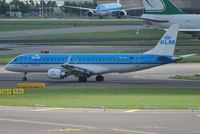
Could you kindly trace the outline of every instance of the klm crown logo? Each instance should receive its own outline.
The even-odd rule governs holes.
[[[42,58],[38,55],[35,55],[31,57],[33,58],[31,59],[36,60],[40,59]]]
[[[164,37],[165,38],[161,40],[160,43],[162,45],[175,45],[176,43],[176,41],[172,39],[172,37],[168,35]]]

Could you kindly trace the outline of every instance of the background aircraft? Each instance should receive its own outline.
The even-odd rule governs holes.
[[[148,26],[155,28],[167,28],[174,23],[179,24],[180,27],[179,30],[180,31],[192,34],[194,36],[196,36],[200,38],[200,15],[196,14],[185,14],[178,8],[169,0],[143,0],[143,3],[145,8],[145,12],[140,18],[140,19],[145,20],[145,24]]]
[[[96,75],[96,81],[104,81],[102,74],[111,73],[123,73],[135,71],[142,70],[174,62],[188,56],[192,56],[193,55],[179,56],[173,56],[177,38],[178,28],[178,24],[173,24],[158,43],[154,48],[148,51],[143,54],[24,54],[18,56],[8,63],[5,67],[6,70],[17,72],[23,72],[24,74],[23,80],[27,79],[26,77],[27,73],[34,72],[47,72],[49,79],[63,79],[71,75],[78,77],[80,82],[86,82],[88,77]]]
[[[89,8],[80,7],[70,6],[66,6],[64,7],[79,9],[83,10],[87,10],[88,11],[87,14],[89,17],[96,16],[98,16],[100,19],[104,17],[110,17],[111,19],[111,16],[117,16],[117,18],[123,18],[127,17],[127,11],[130,10],[143,9],[143,7],[135,8],[126,8],[129,6],[123,6],[120,4],[120,0],[116,0],[118,1],[115,3],[102,4],[98,4],[96,8],[95,9]]]

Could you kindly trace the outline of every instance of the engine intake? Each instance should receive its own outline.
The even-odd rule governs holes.
[[[64,79],[66,77],[66,73],[60,69],[52,69],[48,70],[48,77],[51,79]]]
[[[92,17],[94,14],[94,12],[92,11],[88,11],[87,14],[88,17]]]
[[[127,16],[127,12],[124,10],[123,10],[119,12],[118,17],[119,18],[125,18]]]

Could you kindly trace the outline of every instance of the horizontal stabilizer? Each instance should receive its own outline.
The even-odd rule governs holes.
[[[176,56],[172,57],[172,58],[174,62],[182,60],[185,58],[186,58],[197,55],[198,54],[190,54],[186,55]]]
[[[189,54],[187,55],[182,55],[179,57],[186,58],[197,55],[198,54]]]

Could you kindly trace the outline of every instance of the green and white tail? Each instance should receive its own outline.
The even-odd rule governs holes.
[[[144,53],[147,54],[159,55],[164,56],[173,56],[174,54],[174,52],[176,44],[179,27],[179,24],[174,24],[170,26],[170,27],[161,39],[154,48]]]
[[[164,14],[168,15],[175,14],[182,14],[182,11],[178,8],[169,0],[143,0],[143,2],[145,9],[145,14]]]

